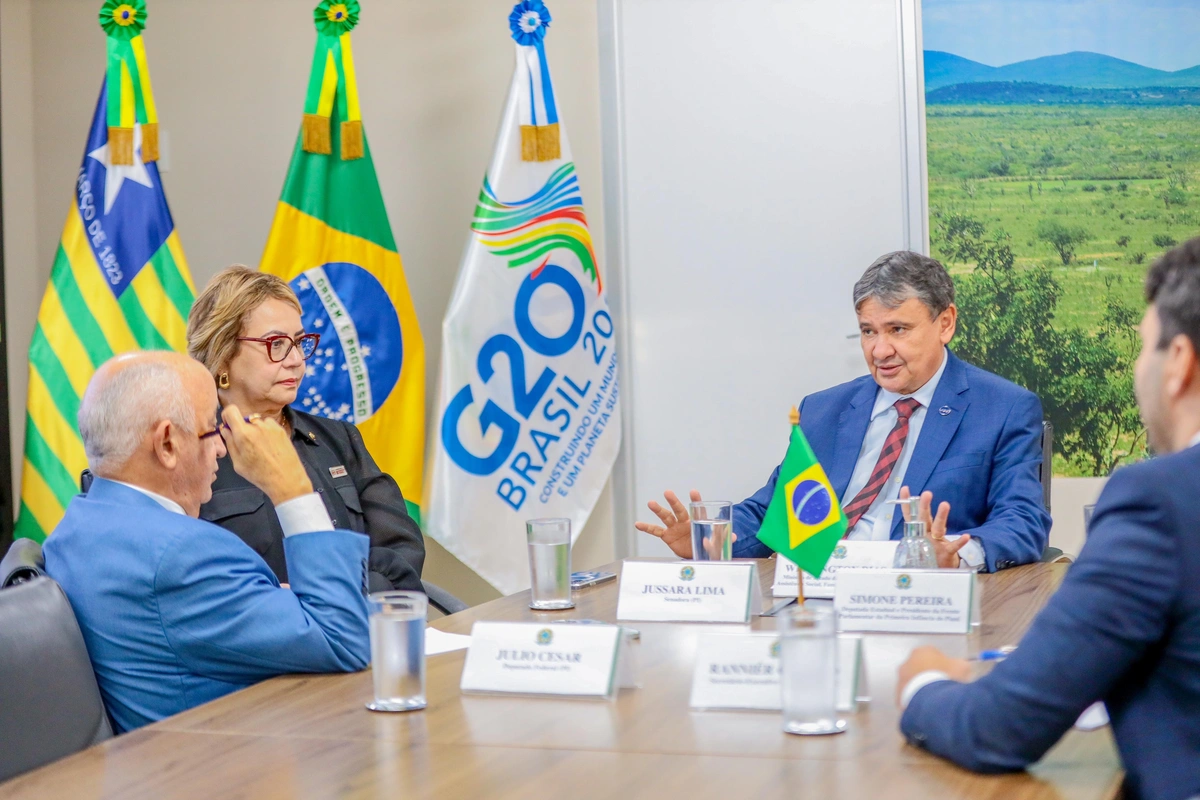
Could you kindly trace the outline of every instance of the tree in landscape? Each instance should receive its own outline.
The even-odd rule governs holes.
[[[1080,227],[1069,227],[1056,220],[1050,219],[1044,219],[1038,222],[1035,233],[1038,239],[1049,243],[1057,252],[1061,259],[1064,266],[1069,265],[1075,254],[1076,245],[1081,244],[1090,238],[1090,234],[1084,229]]]
[[[1083,473],[1103,477],[1129,456],[1142,453],[1144,436],[1133,393],[1132,366],[1137,354],[1137,311],[1124,304],[1108,282],[1102,324],[1097,332],[1055,324],[1055,313],[1062,289],[1051,270],[1043,265],[1017,269],[1009,237],[1003,230],[991,234],[983,223],[963,213],[936,214],[935,253],[948,262],[975,265],[969,274],[956,277],[959,326],[953,345],[956,353],[967,361],[994,372],[1037,393],[1055,430],[1054,450]]]

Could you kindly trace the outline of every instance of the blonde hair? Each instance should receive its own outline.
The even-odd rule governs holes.
[[[187,328],[188,354],[203,364],[214,377],[233,359],[246,318],[267,299],[276,299],[287,303],[302,313],[301,305],[292,289],[278,276],[253,270],[243,265],[233,265],[221,271],[214,277],[195,301],[189,314]]]

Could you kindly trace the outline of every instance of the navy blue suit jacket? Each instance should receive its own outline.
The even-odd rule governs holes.
[[[947,533],[970,533],[984,548],[987,572],[1040,560],[1047,543],[1051,520],[1044,506],[1039,470],[1041,464],[1042,408],[1035,394],[995,375],[965,363],[948,351],[946,367],[929,406],[903,481],[914,494],[932,490],[935,506],[945,500],[951,505]],[[802,430],[839,498],[846,492],[868,428],[878,387],[869,375],[806,397],[800,407]],[[734,557],[767,557],[773,552],[756,537],[774,492],[780,468],[776,468],[763,488],[733,508]],[[891,539],[902,537],[902,513],[897,505],[891,529]]]
[[[936,682],[916,692],[900,724],[910,742],[973,770],[987,772],[1018,770],[1039,759],[1072,725],[1079,714],[1095,700],[1105,701],[1126,773],[1126,797],[1130,800],[1182,800],[1200,794],[1200,446],[1116,471],[1096,506],[1087,542],[1062,583],[1009,658],[974,683]]]
[[[43,549],[47,573],[62,586],[77,616],[106,706],[119,731],[128,731],[282,673],[362,670],[369,661],[368,618],[364,587],[369,540],[361,534],[335,530],[297,534],[284,540],[291,590],[282,589],[266,562],[236,536],[218,526],[164,509],[154,499],[121,484],[97,478],[86,495],[75,496]]]

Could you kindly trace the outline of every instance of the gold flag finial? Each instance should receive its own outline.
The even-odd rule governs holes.
[[[790,425],[794,426],[799,425],[800,421],[800,414],[797,407],[793,406],[790,411],[789,416],[789,421]]]

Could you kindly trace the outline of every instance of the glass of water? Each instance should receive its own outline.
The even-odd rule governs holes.
[[[691,520],[691,533],[693,560],[727,561],[732,559],[732,503],[728,501],[691,502],[689,509]]]
[[[425,708],[425,633],[427,610],[427,597],[423,593],[407,591],[386,591],[369,595],[370,617],[370,639],[374,694],[374,700],[366,706],[373,711],[407,711]]]
[[[781,677],[783,724],[784,732],[803,735],[816,735],[840,733],[846,729],[846,722],[837,718],[836,701],[837,643],[835,610],[830,607],[791,606],[777,615],[780,640]]]
[[[526,522],[531,576],[531,597],[530,608],[538,610],[553,610],[574,608],[570,586],[571,564],[571,521],[565,518],[532,519]]]

